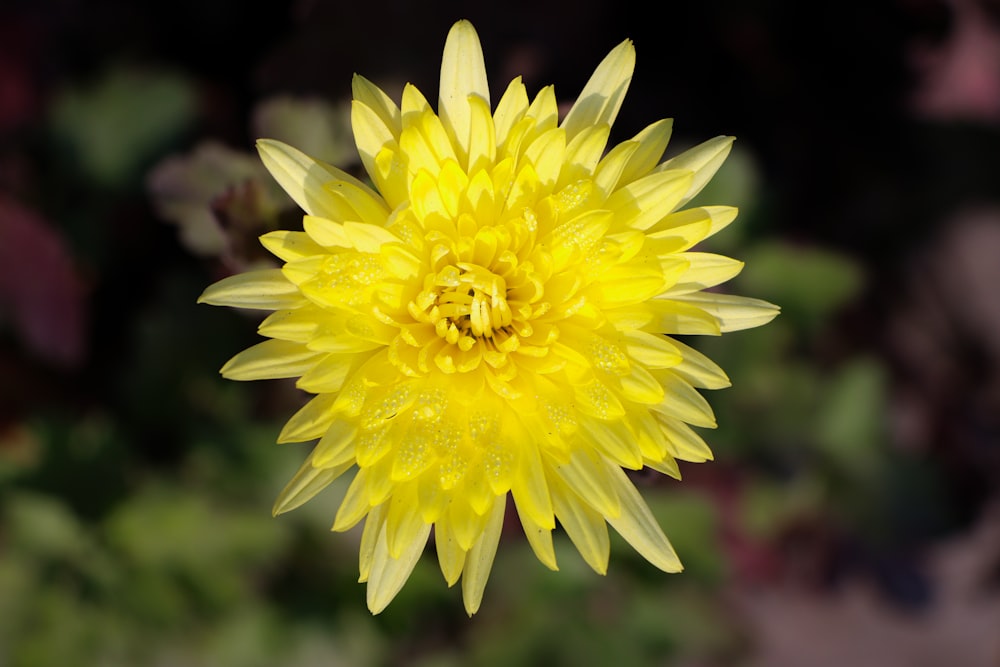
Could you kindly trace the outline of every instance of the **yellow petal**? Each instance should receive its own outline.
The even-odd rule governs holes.
[[[323,316],[318,308],[304,306],[299,308],[278,310],[270,314],[258,327],[258,333],[266,337],[306,344],[312,339],[319,328],[319,319]]]
[[[640,365],[634,365],[629,374],[619,378],[622,396],[627,400],[643,405],[659,404],[664,398],[664,389],[651,374],[650,372]]]
[[[542,134],[557,127],[558,123],[558,105],[553,86],[549,85],[540,90],[530,105],[525,115],[535,120],[525,139],[525,145],[529,145],[536,138]]]
[[[316,243],[304,232],[281,230],[265,233],[259,239],[262,245],[270,252],[283,261],[293,261],[325,252],[326,250]]]
[[[518,515],[528,542],[537,559],[544,565],[555,572],[558,568],[552,538],[552,528],[547,528],[540,525],[518,507]]]
[[[392,126],[387,125],[384,119],[377,112],[360,100],[355,100],[352,104],[351,122],[356,146],[365,169],[391,207],[399,204],[389,195],[394,193],[401,187],[405,187],[405,179],[401,180],[399,176],[406,176],[402,168],[393,169],[392,164],[399,149],[400,121]],[[389,164],[380,164],[379,159],[389,155]]]
[[[277,439],[279,443],[308,441],[321,436],[329,428],[336,416],[333,406],[337,396],[333,394],[322,394],[313,398],[294,414],[284,426]]]
[[[644,459],[644,465],[649,468],[678,480],[682,479],[678,464],[674,458],[668,454],[661,459]]]
[[[377,615],[391,602],[407,580],[423,550],[430,532],[431,525],[423,525],[414,538],[404,546],[398,558],[390,557],[385,525],[384,524],[375,544],[370,571],[367,581],[367,602],[370,612]]]
[[[352,80],[352,93],[353,99],[363,104],[376,114],[385,128],[389,130],[392,137],[397,138],[401,127],[401,116],[399,108],[391,98],[377,86],[362,76],[355,74]]]
[[[524,159],[533,166],[538,179],[546,190],[550,191],[554,188],[564,161],[564,156],[566,145],[566,137],[564,131],[560,128],[553,128],[534,139],[524,147]]]
[[[322,393],[331,393],[339,391],[343,386],[352,368],[362,361],[354,354],[326,354],[298,379],[295,386],[304,391],[317,394]]]
[[[343,226],[344,231],[354,248],[361,252],[375,254],[379,253],[382,245],[389,243],[399,243],[400,239],[390,231],[383,227],[376,225],[350,221],[346,221]]]
[[[300,343],[290,342],[282,340],[269,340],[257,344],[237,354],[226,363],[221,370],[222,377],[233,380],[252,380],[296,377],[308,371],[314,366],[321,355],[310,350]]]
[[[560,480],[553,479],[551,483],[553,491],[553,502],[557,518],[576,548],[587,563],[599,574],[606,574],[610,548],[610,542],[604,517],[588,505],[575,491]]]
[[[382,505],[371,509],[365,524],[359,548],[359,582],[366,582],[370,575],[376,544],[382,531],[386,509]]]
[[[455,538],[462,549],[468,551],[479,537],[485,524],[485,518],[474,511],[472,507],[463,494],[455,494],[448,509],[448,513]]]
[[[285,278],[280,269],[264,269],[230,276],[208,287],[198,299],[198,303],[203,303],[252,309],[275,310],[290,308],[303,304],[304,300],[296,285]]]
[[[609,466],[609,473],[622,504],[621,516],[613,518],[609,517],[608,521],[623,538],[645,558],[656,567],[666,572],[680,572],[683,568],[672,546],[653,516],[648,507],[624,472],[615,466]]]
[[[599,162],[594,174],[594,183],[605,197],[609,197],[618,185],[621,177],[630,162],[632,157],[639,148],[641,143],[634,141],[627,141],[617,145]]]
[[[730,206],[706,206],[696,208],[680,210],[670,214],[648,229],[647,234],[668,237],[675,235],[680,235],[686,238],[692,234],[686,229],[692,227],[696,223],[707,223],[707,230],[693,237],[687,245],[678,248],[678,250],[685,250],[696,243],[713,235],[730,224],[737,217],[738,209]]]
[[[728,136],[719,136],[702,143],[663,163],[656,171],[662,171],[679,169],[693,172],[694,176],[687,190],[678,205],[682,206],[699,193],[715,174],[730,152],[735,138]]]
[[[344,230],[342,222],[334,221],[329,219],[308,215],[304,215],[303,220],[303,228],[311,240],[322,247],[321,252],[326,254],[329,248],[350,248],[351,244]],[[305,258],[313,259],[320,253],[316,253]]]
[[[494,114],[494,122],[498,155],[510,155],[508,142],[511,130],[521,121],[528,109],[529,103],[525,87],[520,76],[511,81],[496,107]]]
[[[258,139],[257,144],[258,151],[265,166],[280,185],[303,210],[310,214],[337,220],[344,217],[344,206],[342,201],[331,196],[324,186],[333,181],[346,181],[372,199],[381,198],[362,183],[342,170],[317,160],[282,142],[270,139]]]
[[[664,172],[655,172],[616,190],[605,204],[607,208],[616,212],[617,218],[623,226],[641,230],[647,230],[679,206],[684,195],[690,188],[693,176],[692,172],[680,170],[671,170]]]
[[[279,494],[273,506],[272,513],[275,516],[295,509],[314,497],[353,465],[351,462],[344,463],[338,466],[321,468],[314,466],[311,457],[300,467],[298,472]]]
[[[642,468],[642,456],[636,440],[627,425],[622,421],[603,422],[595,419],[586,418],[580,421],[581,431],[603,456],[620,466],[635,470]]]
[[[681,362],[671,368],[672,371],[695,387],[710,389],[720,389],[730,386],[731,382],[722,368],[698,351],[676,340],[671,339],[671,343],[682,354],[683,358]]]
[[[353,465],[356,460],[354,442],[358,430],[353,423],[342,421],[334,421],[324,434],[312,453],[311,458],[314,466],[319,468],[338,467],[345,464]]]
[[[780,311],[779,307],[761,300],[747,297],[719,294],[707,292],[699,292],[692,294],[682,295],[675,298],[679,302],[698,308],[716,319],[722,332],[728,332],[752,328],[766,324],[776,317]]]
[[[368,515],[365,528],[366,534],[373,519],[370,512],[374,513],[374,509],[368,499],[368,478],[370,473],[368,468],[360,468],[349,486],[344,498],[341,503],[336,514],[331,531],[342,532],[348,530]],[[380,505],[377,509],[384,510],[385,508]]]
[[[435,546],[440,568],[448,586],[454,585],[461,575],[465,565],[466,557],[466,551],[459,545],[451,528],[450,519],[442,518],[434,526],[435,538]]]
[[[583,413],[603,421],[614,420],[624,416],[625,411],[620,400],[613,390],[599,380],[595,379],[585,385],[573,387],[573,393],[577,408]]]
[[[454,24],[447,37],[441,66],[438,109],[442,123],[452,143],[458,150],[459,161],[463,167],[469,167],[470,141],[472,122],[472,115],[468,98],[474,94],[483,100],[489,109],[489,90],[482,49],[477,33],[470,22],[463,20]]]
[[[354,213],[344,215],[340,220],[359,220],[364,223],[380,226],[385,226],[390,211],[381,197],[371,197],[367,188],[363,188],[344,180],[334,180],[324,185],[324,188],[334,200],[341,202],[346,210]]]
[[[696,291],[718,285],[729,280],[739,274],[745,264],[741,261],[721,255],[709,253],[695,252],[687,252],[683,255],[689,262],[689,269],[682,275],[678,284],[671,290],[671,294],[678,294],[684,291]]]
[[[645,265],[641,262],[617,266],[603,273],[599,279],[586,288],[584,294],[595,303],[606,308],[614,308],[631,304],[639,304],[663,292],[669,285],[663,271],[656,267]]]
[[[602,124],[612,125],[620,108],[631,80],[635,65],[635,50],[631,40],[625,40],[609,53],[598,66],[561,125],[566,131],[567,139],[571,140],[586,127]]]
[[[638,443],[645,466],[650,460],[661,461],[669,455],[669,443],[656,417],[647,409],[634,409],[629,411],[629,424]],[[679,469],[666,474],[672,474],[676,472],[679,480]]]
[[[713,454],[708,446],[698,434],[686,424],[679,420],[670,418],[665,415],[659,414],[657,420],[668,441],[671,454],[678,459],[695,463],[713,460]]]
[[[489,168],[495,162],[497,143],[493,117],[490,112],[489,102],[478,95],[471,95],[468,101],[470,112],[469,124],[470,124],[468,144],[467,173],[474,174],[483,169]]]
[[[544,529],[550,530],[554,528],[555,524],[550,496],[537,446],[534,442],[525,442],[520,447],[521,451],[519,473],[514,478],[511,491],[515,501],[519,515],[523,516],[529,516],[534,524]]]
[[[388,512],[386,518],[386,531],[387,547],[390,558],[400,558],[412,545],[416,541],[426,544],[427,534],[425,529],[428,525],[423,522],[419,512],[414,511],[416,500],[416,484],[406,484],[396,488],[388,502]]]
[[[567,145],[561,172],[556,186],[557,190],[578,180],[592,178],[597,165],[602,157],[610,134],[610,128],[607,124],[582,129]]]
[[[660,370],[652,372],[663,388],[666,397],[661,403],[649,406],[652,410],[697,426],[716,428],[716,423],[712,409],[705,398],[687,382],[678,375],[670,370]]]
[[[554,470],[567,486],[575,491],[603,516],[616,516],[621,512],[620,504],[614,489],[606,474],[606,468],[599,459],[599,455],[585,448],[578,448],[571,455],[567,462],[553,466]]]
[[[653,299],[636,308],[649,315],[648,324],[642,325],[645,330],[668,334],[705,335],[719,335],[721,331],[718,319],[697,305],[671,299]]]
[[[665,119],[649,125],[632,139],[638,146],[629,159],[627,164],[618,181],[623,184],[628,184],[650,172],[657,164],[662,157],[672,133],[673,119]]]
[[[482,533],[479,539],[467,553],[462,580],[463,601],[467,613],[471,616],[477,612],[480,606],[483,594],[494,560],[502,529],[506,503],[504,498],[498,498],[494,502]]]

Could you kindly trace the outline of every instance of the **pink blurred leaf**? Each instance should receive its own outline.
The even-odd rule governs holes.
[[[83,284],[76,270],[70,253],[58,232],[37,213],[8,197],[0,194],[0,320],[9,320],[26,346],[45,361],[62,366],[76,366],[82,361],[85,348],[85,309]]]
[[[953,12],[952,29],[946,41],[940,47],[913,49],[912,57],[921,79],[913,99],[914,107],[918,113],[928,118],[995,122],[1000,121],[1000,25],[988,15],[985,5],[974,0],[950,0],[949,4]]]

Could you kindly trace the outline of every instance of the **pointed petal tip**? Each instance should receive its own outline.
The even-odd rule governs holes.
[[[475,613],[477,613],[481,605],[481,601],[474,601],[467,599],[463,598],[463,602],[465,610],[469,618],[472,618]]]
[[[285,144],[277,140],[264,137],[256,138],[255,145],[257,151],[261,154],[277,150]]]
[[[454,23],[450,30],[449,34],[454,33],[460,31],[470,31],[474,34],[476,32],[474,27],[471,21],[467,19],[460,19]]]

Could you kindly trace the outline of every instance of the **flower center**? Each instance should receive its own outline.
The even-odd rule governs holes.
[[[513,315],[507,300],[507,285],[504,278],[479,265],[460,262],[456,265],[448,265],[435,274],[426,277],[423,289],[411,304],[411,314],[419,321],[424,321],[433,325],[437,334],[451,344],[456,344],[463,350],[471,349],[477,339],[493,339],[495,332],[502,331],[512,323]]]

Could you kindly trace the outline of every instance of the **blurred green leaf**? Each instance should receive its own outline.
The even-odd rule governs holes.
[[[5,508],[9,534],[9,538],[19,549],[35,558],[60,558],[73,559],[82,557],[86,553],[88,540],[83,527],[78,520],[62,502],[54,498],[38,494],[21,493],[15,495],[7,501]]]
[[[887,392],[885,371],[881,363],[871,359],[858,358],[841,368],[831,382],[816,424],[817,441],[825,455],[839,467],[857,477],[868,477],[877,472],[877,466],[884,453],[884,445],[887,432]]]
[[[815,515],[825,500],[823,486],[816,475],[801,474],[788,481],[758,477],[751,480],[744,489],[740,501],[740,525],[752,537],[759,539],[767,539],[774,538],[780,530],[795,518],[807,515]]]
[[[67,86],[57,93],[52,103],[50,121],[53,134],[69,148],[85,175],[101,186],[119,187],[138,177],[140,168],[189,126],[195,117],[197,102],[193,85],[183,76],[166,70],[140,69],[127,65],[118,65],[110,69],[98,80],[87,86]]]
[[[695,578],[702,582],[719,583],[726,569],[725,557],[718,536],[718,512],[712,501],[702,493],[688,488],[679,488],[668,493],[646,493],[647,501],[652,511],[677,552],[685,568],[684,576]]]
[[[223,507],[202,496],[176,489],[150,487],[119,508],[107,521],[108,541],[122,553],[132,569],[137,585],[129,590],[135,605],[155,616],[165,610],[169,619],[189,607],[205,605],[209,609],[244,603],[252,597],[252,575],[274,559],[287,544],[289,535],[285,527],[263,512],[240,511]]]
[[[738,279],[739,291],[778,304],[782,309],[781,319],[793,319],[810,332],[814,332],[825,323],[825,319],[858,295],[864,283],[864,277],[860,266],[847,256],[818,248],[800,247],[778,242],[760,244],[742,255],[746,267]]]

